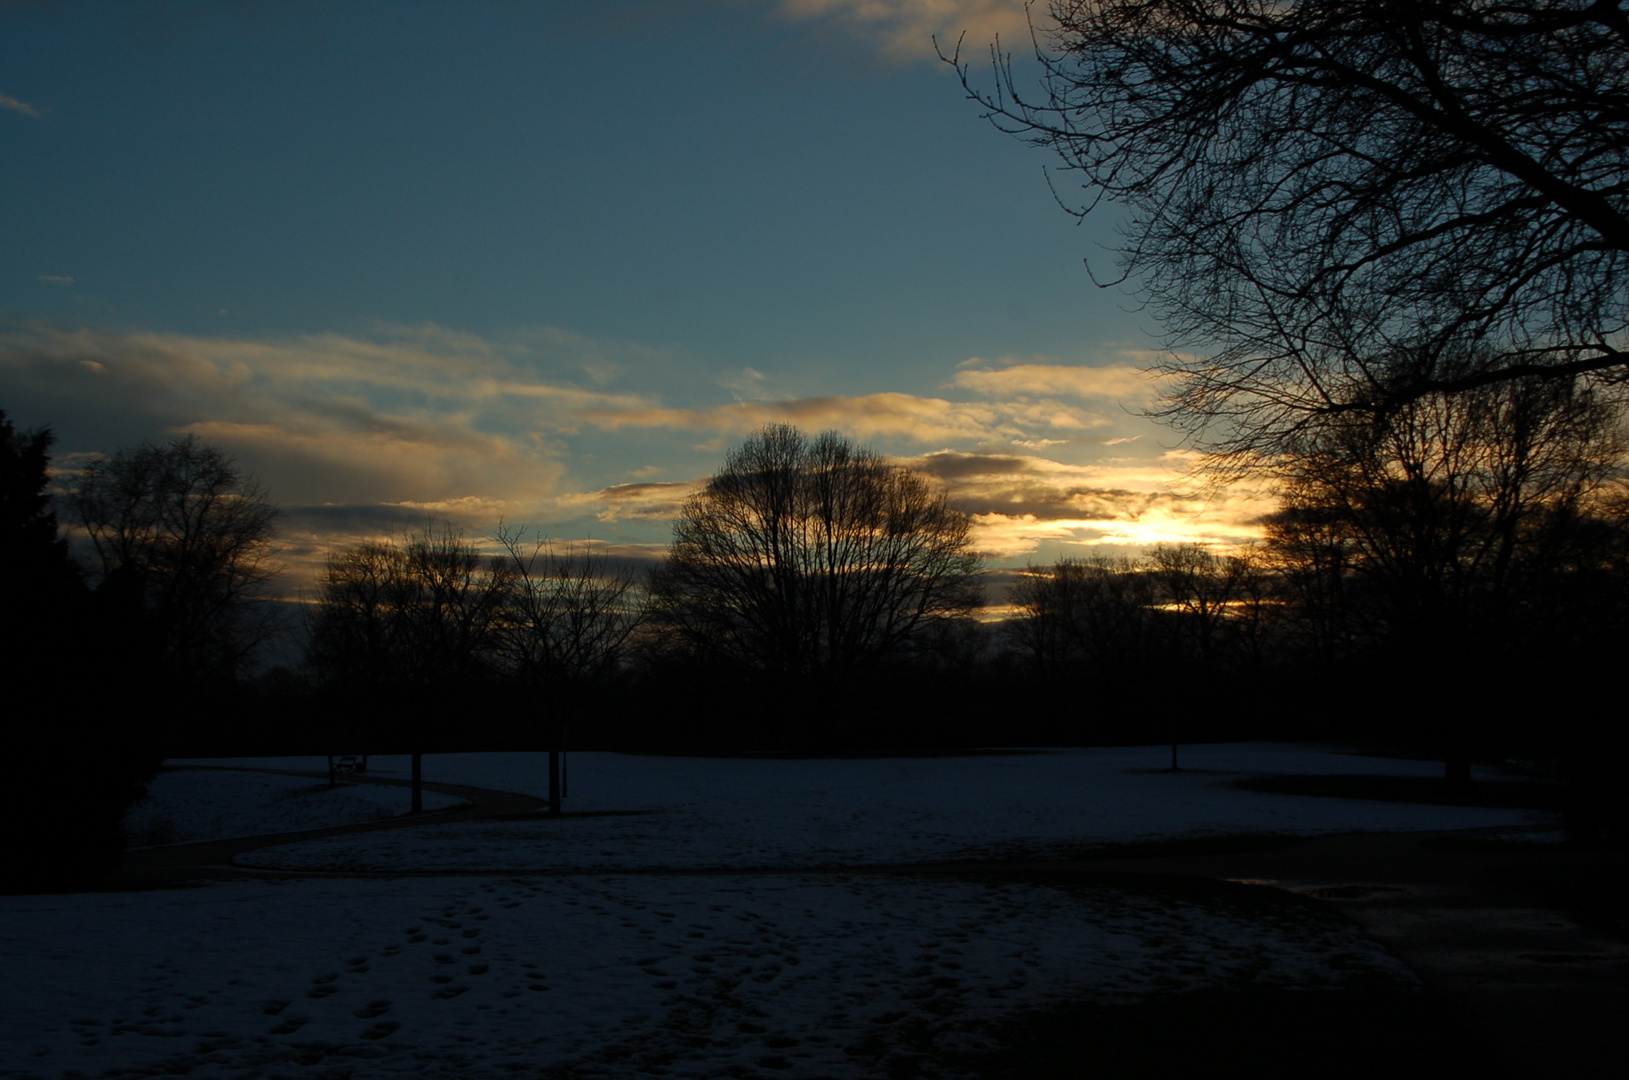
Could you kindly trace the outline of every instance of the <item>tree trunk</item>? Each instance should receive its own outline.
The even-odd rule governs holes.
[[[411,813],[418,814],[423,812],[421,754],[416,752],[412,756],[412,778]]]
[[[557,740],[549,748],[549,814],[558,815],[562,812],[561,799],[561,752]]]

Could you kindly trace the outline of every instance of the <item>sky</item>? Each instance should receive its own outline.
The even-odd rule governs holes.
[[[658,553],[686,496],[720,466],[725,450],[768,422],[838,432],[938,478],[974,520],[976,541],[996,568],[1193,539],[1227,546],[1253,536],[1261,498],[1183,479],[1192,459],[1173,432],[1144,417],[1159,390],[1142,372],[1162,336],[1131,290],[1092,284],[1113,274],[1120,222],[1111,208],[1078,222],[1058,204],[1082,194],[1046,154],[992,128],[937,53],[934,41],[986,63],[991,42],[1029,51],[1031,36],[1020,0],[490,0],[484,3],[287,0],[115,3],[0,0],[0,407],[21,428],[51,427],[61,469],[138,442],[194,434],[232,454],[279,503],[289,582],[308,582],[325,554],[363,537],[398,536],[440,515],[478,539],[503,521],[560,539]]]

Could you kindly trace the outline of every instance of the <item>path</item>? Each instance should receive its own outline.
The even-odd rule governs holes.
[[[111,888],[147,887],[192,880],[239,878],[339,876],[304,872],[293,873],[240,867],[233,863],[238,856],[261,848],[333,836],[530,815],[547,807],[547,800],[522,794],[423,780],[422,789],[466,800],[464,804],[441,810],[313,830],[252,836],[138,849],[127,852]],[[188,768],[270,773],[322,780],[330,778],[327,772],[212,766],[182,766]],[[411,780],[348,774],[344,782],[411,787]]]

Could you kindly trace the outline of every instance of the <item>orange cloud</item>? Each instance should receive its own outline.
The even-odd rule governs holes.
[[[581,421],[609,430],[629,427],[711,431],[739,435],[772,423],[788,423],[810,430],[836,429],[862,441],[895,440],[925,444],[1020,442],[1032,439],[1037,432],[1059,434],[1069,439],[1112,422],[1102,414],[1059,402],[987,401],[959,402],[898,392],[885,392],[859,396],[830,396],[778,401],[737,402],[710,408],[624,407],[591,407],[581,412]]]
[[[1001,399],[1047,397],[1060,397],[1144,403],[1157,396],[1157,386],[1143,369],[1127,365],[1095,366],[1073,366],[1026,363],[990,370],[975,369],[961,371],[952,379],[952,385],[989,398]]]
[[[1023,0],[780,0],[777,10],[783,17],[801,21],[818,21],[835,26],[873,44],[883,56],[902,62],[936,60],[933,43],[935,35],[944,49],[953,49],[958,37],[965,32],[969,40],[982,47],[1000,36],[1006,44],[1018,45],[1030,39],[1029,18]],[[1038,24],[1045,24],[1045,12],[1036,12]]]
[[[1177,471],[1169,460],[1116,459],[1073,465],[1038,456],[943,451],[899,461],[936,477],[944,484],[951,501],[972,517],[978,544],[993,559],[1007,560],[1032,554],[1044,548],[1062,550],[1103,546],[1145,548],[1164,542],[1200,541],[1230,547],[1260,538],[1259,518],[1269,506],[1261,494],[1240,489],[1221,491],[1186,489],[1176,481]]]
[[[42,115],[40,109],[32,105],[5,94],[0,94],[0,110],[12,111],[30,117],[38,118]]]

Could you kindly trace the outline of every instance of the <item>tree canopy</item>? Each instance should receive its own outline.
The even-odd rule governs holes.
[[[276,569],[273,557],[277,511],[258,481],[242,472],[228,454],[189,435],[168,444],[144,443],[92,462],[81,471],[68,501],[72,514],[89,539],[100,566],[101,586],[130,591],[148,615],[163,659],[175,677],[204,681],[233,677],[246,657],[271,632],[262,601]]]
[[[681,511],[668,557],[652,580],[652,594],[663,622],[695,650],[748,670],[817,685],[837,684],[915,646],[930,628],[968,615],[980,601],[975,579],[981,564],[971,544],[969,519],[918,473],[891,463],[831,431],[812,438],[788,425],[771,425],[729,452],[723,467]]]
[[[1528,379],[1421,397],[1399,407],[1382,423],[1338,425],[1285,466],[1280,510],[1268,519],[1268,542],[1297,598],[1296,609],[1321,619],[1337,608],[1348,624],[1336,637],[1345,641],[1384,640],[1390,650],[1440,663],[1446,652],[1479,654],[1495,665],[1532,652],[1535,639],[1558,635],[1560,623],[1583,616],[1577,605],[1563,602],[1562,581],[1577,576],[1602,554],[1602,528],[1620,530],[1624,433],[1615,410],[1564,383]]]
[[[1238,459],[1276,453],[1330,413],[1388,410],[1415,398],[1525,377],[1624,380],[1629,362],[1621,337],[1629,310],[1629,15],[1621,2],[1549,0],[1053,0],[1050,26],[1036,36],[1045,89],[1027,96],[998,45],[994,88],[978,90],[959,54],[948,58],[996,124],[1055,152],[1083,179],[1082,215],[1106,200],[1130,210],[1119,252],[1122,268],[1172,335],[1166,417],[1208,447]]]

